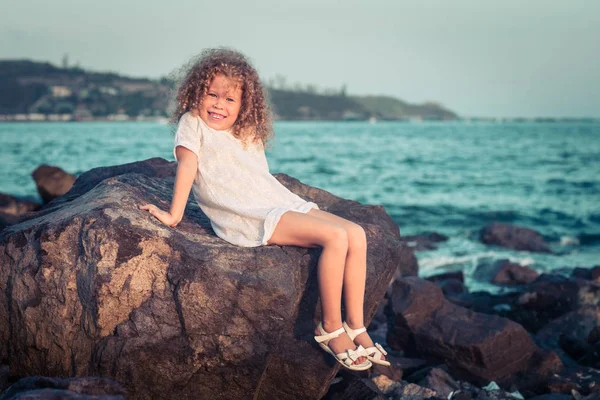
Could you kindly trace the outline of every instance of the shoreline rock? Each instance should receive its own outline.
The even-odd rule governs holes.
[[[74,175],[68,173],[58,167],[46,165],[40,165],[37,169],[32,172],[32,176],[36,184],[37,189],[44,203],[48,203],[55,198],[63,195],[69,191],[76,179]]]
[[[69,193],[45,206],[35,217],[9,227],[0,233],[0,360],[8,360],[13,375],[85,376],[98,375],[118,380],[127,390],[131,399],[155,398],[172,399],[196,398],[199,392],[206,398],[294,399],[301,392],[305,399],[322,397],[339,366],[312,342],[314,323],[320,319],[316,278],[316,266],[320,249],[272,246],[238,248],[215,236],[206,217],[191,198],[183,220],[176,229],[167,228],[137,207],[146,201],[168,207],[172,194],[173,176],[166,173],[158,178],[157,163],[162,171],[174,171],[174,165],[150,160],[128,166],[154,174],[127,173],[118,167],[82,174]],[[368,236],[368,269],[365,300],[366,324],[372,318],[396,269],[410,275],[400,261],[402,248],[398,227],[380,206],[363,205],[308,186],[281,173],[275,177],[300,196],[316,202],[323,209],[362,224]]]
[[[479,235],[480,241],[485,244],[491,245],[495,245],[515,250],[527,251],[545,253],[551,253],[550,247],[539,233],[531,229],[510,224],[500,223],[492,223],[485,226],[480,230]]]

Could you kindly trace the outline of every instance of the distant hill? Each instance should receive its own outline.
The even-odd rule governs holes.
[[[167,117],[172,82],[164,78],[159,80],[126,77],[115,73],[103,73],[86,71],[80,68],[60,68],[51,64],[26,60],[0,60],[0,118],[13,119],[17,116],[22,119],[56,119],[67,120],[122,119],[145,117]],[[332,94],[320,94],[315,91],[289,90],[269,88],[269,94],[277,120],[363,120],[371,118],[395,120],[410,119],[439,120],[458,119],[456,114],[435,103],[428,103],[421,105],[410,104],[392,97],[380,96],[348,96],[344,93]]]

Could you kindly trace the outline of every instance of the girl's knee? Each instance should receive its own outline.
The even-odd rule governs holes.
[[[366,250],[367,246],[366,234],[363,227],[357,224],[353,223],[347,227],[348,237],[348,242],[349,250],[352,251]]]
[[[323,246],[326,247],[326,246],[333,247],[347,251],[349,243],[349,236],[347,230],[343,226],[339,226],[331,226],[327,231],[323,240]]]

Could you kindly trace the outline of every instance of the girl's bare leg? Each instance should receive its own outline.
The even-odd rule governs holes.
[[[312,247],[319,246],[323,249],[318,262],[318,282],[322,311],[323,328],[328,332],[332,332],[342,327],[341,303],[345,261],[348,250],[348,237],[346,229],[342,226],[330,221],[310,215],[292,211],[288,211],[280,219],[273,234],[267,244],[288,245],[303,247]],[[343,333],[338,338],[330,340],[329,345],[335,353],[341,353],[348,349],[355,349],[356,346],[347,334]],[[353,364],[359,364],[366,361],[366,357],[359,357]],[[321,335],[316,330],[314,334]]]
[[[346,323],[353,329],[357,329],[364,326],[364,299],[366,275],[366,266],[367,250],[366,235],[363,228],[359,225],[330,213],[321,210],[311,209],[308,214],[326,220],[344,227],[348,234],[348,251],[345,264],[343,285],[344,301],[346,312]],[[373,342],[366,332],[357,336],[354,340],[356,344],[359,344],[366,348],[374,346]]]

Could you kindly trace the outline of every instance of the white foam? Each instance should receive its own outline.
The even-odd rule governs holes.
[[[560,245],[563,246],[576,246],[580,244],[580,242],[578,238],[570,236],[562,236],[560,239]]]

